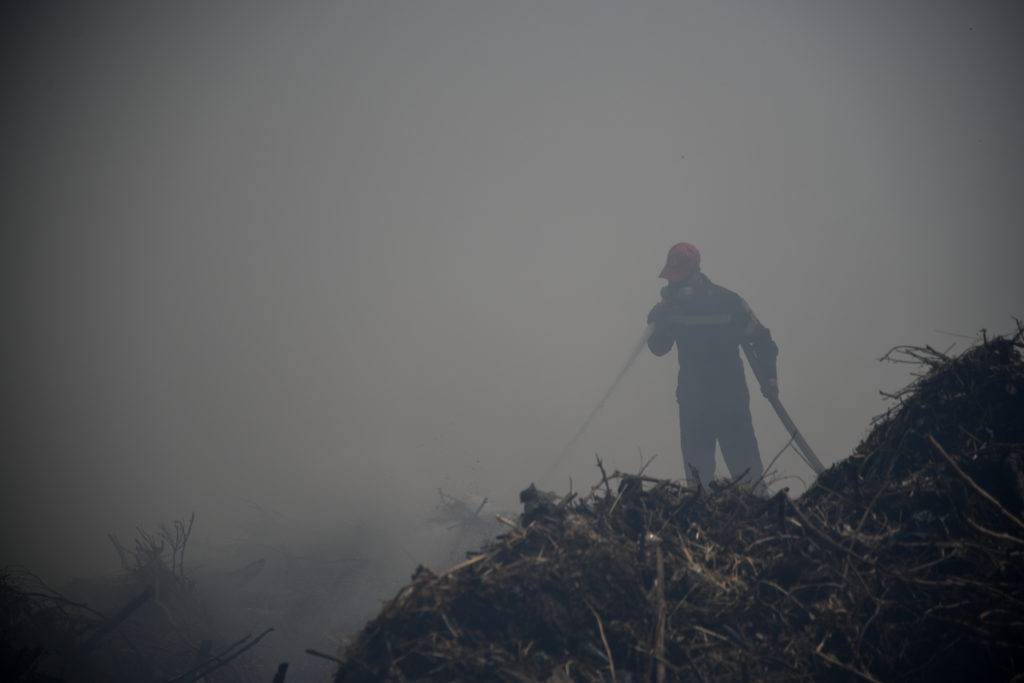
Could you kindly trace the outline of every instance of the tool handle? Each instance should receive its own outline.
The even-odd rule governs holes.
[[[762,391],[766,396],[786,429],[797,445],[799,454],[816,474],[821,474],[826,469],[799,431],[781,402],[777,393]],[[756,357],[756,352],[750,347],[749,343],[741,343],[741,347],[746,355],[749,364],[759,384],[763,389],[766,379],[762,375],[762,368]]]
[[[772,394],[768,398],[780,420],[798,446],[799,452],[803,458],[816,474],[820,474],[825,471],[825,467],[806,441],[792,420],[776,394]]]

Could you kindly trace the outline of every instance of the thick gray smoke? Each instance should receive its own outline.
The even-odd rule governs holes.
[[[711,2],[374,2],[8,4],[4,10],[3,242],[0,248],[4,439],[2,563],[26,565],[53,582],[118,569],[106,533],[130,539],[136,527],[198,514],[196,539],[216,551],[238,538],[255,505],[289,520],[275,541],[356,538],[339,556],[388,568],[379,599],[421,563],[448,563],[451,539],[426,522],[438,504],[437,490],[489,499],[487,512],[515,509],[517,492],[531,483],[561,492],[593,484],[595,452],[611,467],[634,471],[654,456],[648,475],[681,478],[672,359],[641,354],[566,457],[546,474],[624,364],[662,283],[656,278],[669,245],[685,239],[700,247],[708,276],[743,295],[778,342],[782,400],[826,466],[848,455],[885,404],[879,394],[909,382],[908,369],[876,361],[896,343],[964,348],[983,330],[1007,332],[1022,313],[1024,94],[1020,80],[1022,11],[1011,3],[786,2],[769,7]],[[754,393],[755,425],[766,460],[788,440],[770,407]],[[784,453],[775,485],[801,491],[812,474],[794,453]]]

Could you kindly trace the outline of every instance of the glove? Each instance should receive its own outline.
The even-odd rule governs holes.
[[[669,313],[669,305],[664,301],[660,301],[649,311],[647,318],[647,324],[652,324],[656,326],[663,326]]]
[[[761,392],[764,397],[769,399],[778,396],[779,390],[778,380],[775,378],[769,378],[761,386]]]

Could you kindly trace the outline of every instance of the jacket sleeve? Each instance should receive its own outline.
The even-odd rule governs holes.
[[[654,328],[647,341],[647,346],[652,353],[657,356],[663,356],[670,351],[674,343],[674,335],[669,325],[666,324],[661,318],[665,303],[661,302],[653,307],[648,315],[647,321],[649,325],[653,325]]]
[[[743,311],[744,328],[741,337],[741,341],[751,353],[750,357],[751,363],[756,363],[755,374],[763,380],[777,379],[777,364],[778,348],[771,336],[769,329],[760,323],[747,303],[741,298],[741,307]]]

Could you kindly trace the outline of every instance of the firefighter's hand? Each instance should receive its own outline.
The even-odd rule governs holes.
[[[664,324],[668,311],[668,307],[665,301],[660,301],[649,311],[647,318],[647,323],[659,326]]]
[[[652,324],[656,326],[663,327],[672,323],[671,319],[672,315],[678,313],[678,307],[672,303],[663,300],[658,302],[650,311],[647,318],[647,323]]]
[[[777,397],[779,393],[779,387],[777,379],[772,378],[765,381],[761,386],[762,395],[767,398]]]

